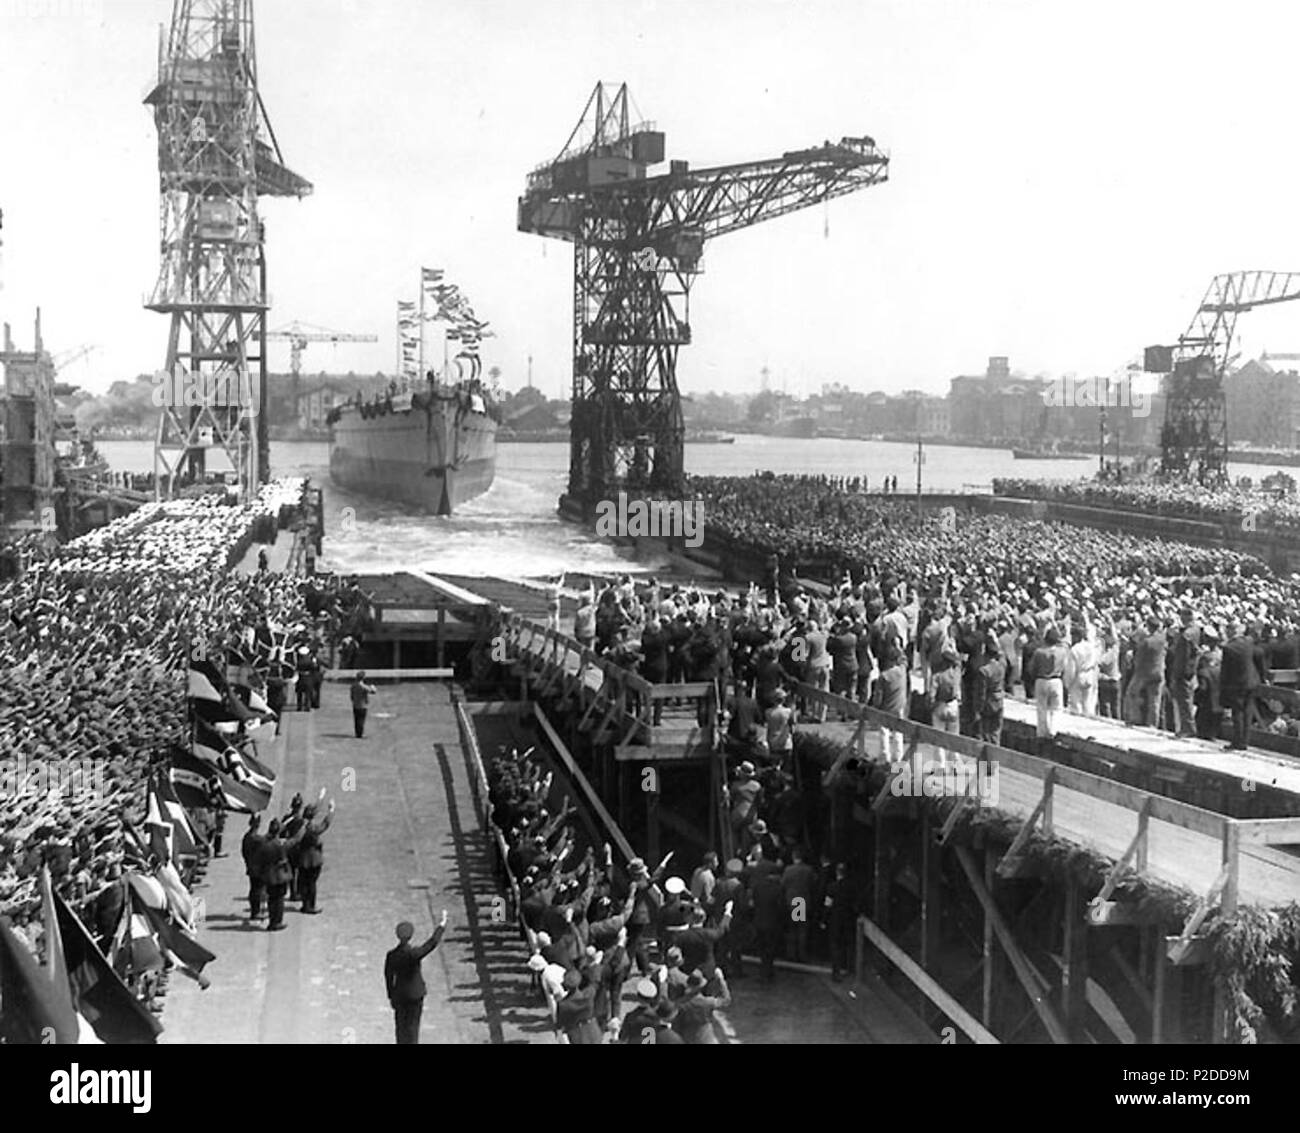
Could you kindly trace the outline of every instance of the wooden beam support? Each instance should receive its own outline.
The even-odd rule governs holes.
[[[883,931],[888,931],[889,921],[890,875],[888,856],[889,852],[889,844],[884,835],[884,817],[878,813],[875,818],[874,833],[873,878],[873,897],[872,904],[873,918]]]
[[[1078,881],[1073,874],[1067,872],[1064,900],[1063,923],[1062,980],[1063,1002],[1066,1029],[1071,1041],[1077,1043],[1087,1043],[1086,1025],[1088,1014],[1087,986],[1088,980],[1088,937],[1083,912],[1083,901]]]
[[[985,1027],[994,1029],[994,1017],[995,972],[997,964],[995,937],[990,916],[985,908],[983,920],[982,946],[983,970],[982,1020]],[[986,846],[983,855],[985,886],[991,898],[994,894],[997,877],[995,855],[991,847]]]
[[[1068,1034],[1042,991],[1029,963],[1021,951],[1003,917],[983,883],[967,849],[959,845],[953,847],[972,890],[992,922],[993,929],[1021,984],[1049,1035],[1055,1043],[1064,1044],[1069,1042]]]
[[[867,940],[878,949],[949,1019],[977,1045],[998,1045],[998,1039],[975,1019],[919,965],[880,928],[868,918],[862,916],[859,920],[858,944],[859,948],[859,980],[862,972],[862,941]]]
[[[936,834],[936,841],[939,846],[946,845],[963,814],[975,805],[979,785],[977,773],[968,780],[965,790],[949,811],[941,828]]]
[[[1091,903],[1099,907],[1108,902],[1129,864],[1135,857],[1145,865],[1148,835],[1149,799],[1139,812],[1137,831],[1121,858],[1111,866],[1101,888]]]
[[[921,946],[920,964],[928,972],[937,970],[942,926],[942,848],[934,836],[932,820],[928,812],[923,815],[921,826]]]
[[[600,797],[592,788],[586,777],[577,765],[568,749],[539,705],[534,702],[533,707],[534,715],[563,766],[569,779],[583,794],[588,804],[603,824],[612,844],[629,860],[638,856],[609,813]]]
[[[1216,900],[1227,884],[1231,870],[1230,865],[1225,864],[1208,893],[1200,901],[1174,944],[1170,946],[1168,954],[1170,961],[1175,965],[1180,965],[1187,959],[1197,932],[1215,905]]]
[[[1048,770],[1043,779],[1043,791],[1037,804],[1017,833],[1011,845],[998,864],[998,873],[1000,877],[1007,878],[1015,875],[1019,867],[1023,850],[1029,839],[1036,824],[1049,810],[1056,777],[1056,768],[1054,764]]]

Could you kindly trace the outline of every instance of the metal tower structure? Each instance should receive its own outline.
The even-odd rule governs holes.
[[[647,168],[664,161],[664,135],[650,123],[631,121],[626,83],[612,93],[598,82],[562,153],[530,174],[518,208],[518,229],[575,244],[570,495],[589,501],[608,497],[620,488],[680,495],[684,489],[684,428],[676,375],[678,349],[690,342],[689,291],[699,268],[705,241],[887,180],[889,160],[869,137],[845,138],[771,159],[691,171],[685,161],[672,161],[667,174],[647,177]]]
[[[1145,351],[1145,370],[1165,374],[1166,415],[1161,437],[1161,471],[1169,476],[1210,486],[1227,482],[1228,442],[1226,402],[1223,381],[1233,357],[1231,351],[1238,316],[1255,308],[1300,299],[1300,273],[1245,271],[1214,276],[1187,329],[1174,346],[1152,346]]]
[[[332,331],[322,328],[301,324],[296,321],[286,327],[266,333],[267,341],[285,341],[290,343],[291,373],[292,380],[291,397],[294,413],[297,413],[297,404],[300,392],[302,360],[303,354],[310,343],[378,343],[378,336],[371,334],[356,334]]]
[[[252,0],[174,0],[170,32],[160,46],[157,82],[144,102],[153,108],[158,137],[161,204],[161,269],[145,307],[170,316],[165,383],[155,444],[156,495],[161,499],[175,494],[178,476],[202,477],[208,448],[221,449],[238,473],[241,496],[251,495],[269,474],[269,440],[262,406],[266,403],[265,317],[268,307],[263,225],[258,213],[258,196],[306,196],[313,186],[285,166],[258,89]]]

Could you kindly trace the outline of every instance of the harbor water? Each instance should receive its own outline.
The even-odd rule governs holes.
[[[271,451],[273,475],[305,475],[326,489],[326,534],[322,566],[342,572],[378,572],[414,568],[453,574],[530,578],[554,577],[565,571],[601,573],[654,571],[656,565],[559,518],[555,508],[567,482],[569,446],[562,443],[506,443],[498,445],[494,487],[449,517],[410,514],[402,505],[347,492],[331,483],[326,442],[274,442]],[[695,444],[686,446],[686,468],[690,474],[744,476],[758,471],[867,477],[874,491],[886,476],[898,476],[900,495],[916,491],[916,447],[898,443],[821,438],[810,440],[739,434],[734,444]],[[993,478],[1014,477],[1075,479],[1092,475],[1095,463],[1072,460],[1016,460],[1010,450],[939,445],[924,448],[923,485],[928,492],[988,491]],[[109,441],[97,445],[113,470],[152,472],[152,447],[149,442]],[[1259,478],[1274,470],[1264,465],[1231,465],[1231,475]]]

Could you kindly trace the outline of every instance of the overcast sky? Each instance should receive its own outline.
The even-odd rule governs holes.
[[[367,371],[393,367],[395,300],[414,297],[420,265],[444,267],[499,333],[482,351],[510,389],[522,384],[531,353],[535,382],[552,395],[569,386],[572,249],[514,230],[525,173],[561,148],[597,79],[628,82],[639,111],[666,132],[668,156],[703,165],[772,156],[841,135],[871,134],[892,155],[890,182],[709,243],[690,306],[694,340],[678,361],[682,392],[755,390],[765,364],[775,388],[809,392],[832,380],[868,389],[945,391],[954,374],[982,372],[987,356],[1004,353],[1025,372],[1111,373],[1148,344],[1177,337],[1214,273],[1250,268],[1300,269],[1299,160],[1295,116],[1300,8],[1276,2],[813,0],[437,0],[262,0],[256,7],[260,84],[288,164],[316,185],[306,200],[265,200],[273,328],[294,320],[380,336],[377,346],[311,346],[304,368]],[[168,0],[0,0],[0,239],[0,313],[26,347],[34,305],[42,305],[47,346],[56,353],[90,342],[101,349],[64,373],[93,390],[164,362],[167,319],[140,306],[159,269],[155,126],[142,100],[156,69],[157,27],[171,18]],[[1242,319],[1243,351],[1300,351],[1300,303]],[[273,368],[287,368],[287,345],[272,349]]]

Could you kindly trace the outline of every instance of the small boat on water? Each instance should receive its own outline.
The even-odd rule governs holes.
[[[1068,460],[1085,461],[1093,458],[1089,454],[1064,452],[1054,448],[1042,447],[1034,448],[1012,448],[1012,454],[1015,459],[1056,460]]]

